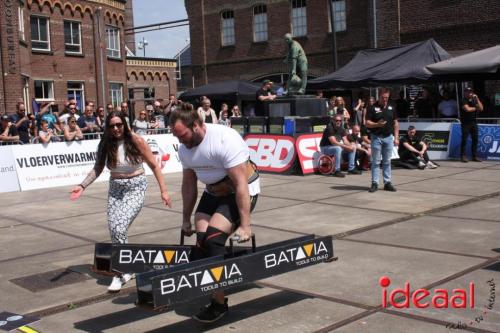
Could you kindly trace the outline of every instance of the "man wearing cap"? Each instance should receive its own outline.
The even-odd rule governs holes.
[[[265,103],[267,100],[267,102],[275,100],[277,96],[273,93],[271,89],[273,84],[270,80],[266,79],[267,80],[264,80],[261,88],[257,91],[256,96],[255,115],[258,116],[265,116]]]
[[[477,119],[477,113],[483,111],[483,105],[480,100],[471,87],[468,87],[465,92],[465,97],[462,102],[461,115],[461,128],[462,132],[461,145],[461,161],[465,163],[468,162],[466,151],[466,145],[468,136],[471,136],[472,143],[471,147],[472,155],[472,161],[481,162],[481,161],[477,156],[478,132]]]
[[[16,128],[15,124],[12,123],[11,118],[7,115],[2,115],[1,118],[0,142],[10,142],[19,141],[19,137],[17,128]]]

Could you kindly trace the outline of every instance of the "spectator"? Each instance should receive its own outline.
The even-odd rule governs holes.
[[[109,114],[114,111],[114,105],[112,103],[108,103],[106,107],[107,114]]]
[[[64,129],[66,125],[58,119],[55,124],[53,130],[54,134],[57,136],[64,136]]]
[[[348,159],[348,174],[360,174],[360,172],[355,169],[355,161],[356,149],[355,145],[350,143],[347,137],[348,134],[342,126],[342,115],[335,115],[324,130],[322,138],[320,142],[320,149],[323,154],[335,157],[335,171],[332,176],[339,177],[346,177],[341,171],[341,160],[343,152],[347,153]]]
[[[157,126],[157,128],[162,129],[166,128],[165,115],[164,111],[166,110],[162,107],[160,100],[156,100],[153,105],[154,113],[154,118],[156,122]]]
[[[210,107],[211,103],[209,99],[205,98],[202,103],[202,107],[198,108],[198,112],[204,123],[212,123],[217,124],[218,122],[216,114],[214,110]]]
[[[405,99],[403,90],[401,90],[399,94],[399,98],[396,101],[396,107],[397,113],[399,118],[406,118],[409,116],[410,112],[410,103]]]
[[[267,102],[272,101],[276,99],[277,95],[273,94],[272,89],[272,85],[273,85],[272,81],[266,79],[266,80],[263,81],[262,86],[256,93],[255,115],[260,116],[264,116],[265,114],[265,102]]]
[[[91,133],[98,132],[99,128],[97,124],[97,120],[93,113],[93,107],[89,104],[85,107],[85,111],[83,116],[78,118],[77,120],[77,124],[80,129],[81,129],[82,133]]]
[[[56,142],[60,141],[59,137],[55,134],[52,128],[49,128],[49,124],[47,120],[43,119],[42,119],[40,123],[39,138],[39,142],[46,144],[50,142]],[[75,122],[76,124],[76,119]]]
[[[372,106],[377,102],[375,97],[374,96],[370,96],[369,99],[368,107],[371,107]]]
[[[33,126],[26,112],[25,104],[21,102],[16,105],[16,115],[11,116],[12,122],[16,126],[19,136],[19,140],[25,144],[30,143],[30,127]]]
[[[472,88],[468,87],[465,92],[465,97],[462,102],[461,125],[462,134],[461,143],[461,161],[465,163],[469,161],[466,156],[466,147],[467,139],[470,134],[472,142],[471,148],[472,152],[472,160],[476,162],[482,162],[477,156],[478,133],[477,118],[477,113],[483,111],[483,105],[478,96],[474,93]]]
[[[335,100],[334,114],[343,116],[342,117],[342,126],[347,129],[349,126],[350,118],[350,114],[348,110],[345,105],[345,102],[342,96],[338,96]]]
[[[69,125],[65,126],[64,132],[64,136],[66,141],[76,141],[83,140],[84,137],[82,131],[78,125],[77,122],[76,117],[72,116],[72,117],[68,118],[68,124]]]
[[[125,118],[127,123],[127,127],[128,126],[130,130],[130,128],[129,111],[128,103],[126,102],[122,102],[120,106],[121,106],[121,111]],[[117,110],[118,112],[118,109]]]
[[[219,119],[218,123],[222,125],[230,127],[230,122],[228,109],[228,105],[226,103],[222,103],[222,108],[219,114]]]
[[[18,130],[15,124],[13,123],[11,118],[7,115],[3,115],[2,114],[1,119],[0,141],[1,142],[14,142],[19,141],[20,137],[18,133]]]
[[[335,102],[337,97],[336,96],[332,96],[329,100],[327,111],[327,115],[331,117],[333,117],[335,114],[335,106],[336,108]]]
[[[238,105],[234,105],[231,111],[231,117],[238,118],[242,117],[242,115]]]
[[[359,98],[357,102],[356,106],[354,107],[352,120],[351,121],[351,125],[354,126],[356,125],[360,127],[364,126],[365,122],[366,110],[366,103],[363,99]]]
[[[450,98],[450,94],[449,91],[445,90],[442,95],[443,99],[438,105],[438,110],[441,117],[446,118],[454,118],[458,117],[458,111],[457,102],[454,100]]]
[[[416,102],[415,103],[415,109],[419,118],[434,118],[435,116],[435,110],[430,99],[430,94],[427,88],[423,88],[421,92],[419,94]]]
[[[98,127],[99,132],[103,132],[104,131],[105,121],[105,114],[104,107],[100,106],[97,110],[96,123]]]
[[[41,121],[44,120],[47,122],[49,128],[53,129],[57,120],[56,116],[52,113],[51,107],[56,104],[54,103],[56,102],[52,102],[48,103],[45,103],[40,109],[37,115],[36,121],[37,123],[37,128],[39,132],[41,129]]]
[[[134,120],[133,125],[133,132],[134,132],[140,135],[147,135],[147,130],[150,128],[149,123],[147,119],[147,114],[145,110],[141,110],[139,114],[139,118]]]
[[[70,102],[70,103],[68,106],[68,110],[69,112],[59,117],[59,120],[65,124],[67,125],[68,123],[68,118],[72,117],[72,116],[76,118],[77,122],[80,117],[77,113],[77,111],[76,104]]]
[[[421,138],[416,135],[416,130],[414,126],[409,126],[407,132],[407,136],[401,138],[398,149],[398,153],[401,161],[407,163],[414,165],[421,169],[427,168],[434,169],[438,166],[431,161],[430,162],[427,152],[428,147],[425,142],[423,142]]]
[[[352,128],[352,134],[347,136],[348,140],[356,146],[356,165],[358,170],[362,170],[367,171],[369,170],[368,166],[369,166],[371,155],[371,149],[370,145],[371,143],[366,133],[362,133],[360,125],[354,125]]]
[[[169,119],[171,112],[175,111],[178,108],[179,102],[177,99],[175,94],[170,94],[169,97],[169,101],[164,110],[165,110],[165,124],[169,124]]]

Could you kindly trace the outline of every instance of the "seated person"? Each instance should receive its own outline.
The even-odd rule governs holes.
[[[427,152],[428,146],[423,142],[421,138],[416,135],[416,130],[414,126],[409,126],[407,132],[407,136],[401,138],[398,149],[398,153],[401,161],[414,165],[418,166],[419,169],[429,168],[433,169],[437,168],[437,165],[430,161]]]
[[[60,141],[60,138],[56,135],[55,134],[53,129],[49,128],[49,123],[46,119],[42,119],[40,123],[41,125],[40,129],[38,133],[39,137],[39,142],[45,144],[49,143],[50,142],[56,142]]]
[[[356,148],[354,144],[351,144],[347,138],[348,133],[342,126],[342,115],[336,114],[332,119],[324,130],[322,138],[320,142],[320,149],[323,154],[335,157],[335,171],[332,176],[339,177],[346,177],[340,170],[342,152],[346,152],[348,157],[348,174],[361,174],[355,167],[355,162]]]
[[[371,155],[371,143],[368,137],[367,133],[361,133],[361,127],[355,124],[352,128],[352,134],[347,135],[348,141],[356,145],[356,164],[359,170],[369,171],[369,166]]]
[[[82,132],[79,126],[78,126],[76,117],[71,116],[67,119],[68,123],[68,124],[64,129],[64,137],[66,141],[76,141],[83,140],[84,137]]]

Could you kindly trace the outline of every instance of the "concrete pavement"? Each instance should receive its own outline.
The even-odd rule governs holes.
[[[258,246],[311,233],[335,236],[334,248],[338,261],[314,266],[260,281],[231,293],[229,314],[215,325],[201,326],[189,318],[203,304],[203,300],[169,311],[158,313],[135,307],[134,283],[128,284],[119,294],[106,294],[106,286],[110,280],[90,272],[94,243],[109,240],[106,218],[107,183],[94,183],[77,203],[68,201],[70,187],[0,194],[0,310],[40,316],[42,320],[30,326],[41,332],[344,332],[451,332],[446,323],[466,323],[470,332],[500,332],[500,299],[488,309],[492,288],[488,281],[500,282],[500,167],[493,163],[465,163],[446,161],[437,170],[393,170],[393,181],[399,192],[392,193],[381,190],[373,194],[366,192],[370,183],[369,173],[342,179],[317,175],[262,175],[262,193],[252,218]],[[151,177],[145,206],[129,231],[130,243],[178,243],[182,206],[180,192],[181,174],[165,176],[175,206],[171,210],[161,203],[158,187]],[[378,279],[384,275],[390,278],[389,292],[409,282],[412,291],[418,288],[434,289],[443,287],[452,295],[453,289],[468,288],[470,281],[475,283],[475,307],[463,309],[417,308],[412,305],[409,309],[381,308],[382,290]]]

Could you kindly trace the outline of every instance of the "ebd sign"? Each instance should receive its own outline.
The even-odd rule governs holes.
[[[189,263],[189,257],[191,246],[163,245],[122,244],[113,244],[111,256],[111,269],[120,272],[132,272],[136,273],[167,268],[174,265]]]

